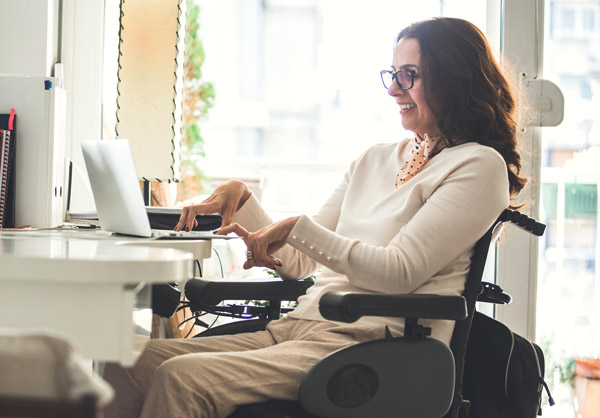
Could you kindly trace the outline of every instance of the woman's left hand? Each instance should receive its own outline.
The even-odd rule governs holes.
[[[253,233],[251,233],[240,225],[236,223],[223,227],[216,231],[217,234],[225,235],[232,232],[241,237],[244,241],[247,247],[247,253],[248,257],[243,266],[244,270],[252,267],[259,266],[275,269],[282,264],[281,260],[271,255],[284,246],[291,231],[300,217],[291,217],[269,225]]]

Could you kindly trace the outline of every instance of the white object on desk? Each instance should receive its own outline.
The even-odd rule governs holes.
[[[181,282],[193,276],[193,254],[175,249],[145,246],[119,245],[119,240],[90,233],[44,231],[12,232],[0,231],[0,327],[28,329],[51,328],[70,336],[83,357],[105,361],[118,361],[126,365],[132,364],[134,360],[132,311],[136,304],[136,295],[145,284],[165,282]]]
[[[58,86],[59,80],[55,78],[19,76],[0,76],[0,113],[8,113],[12,107],[16,110],[16,177],[15,218],[16,226],[29,225],[36,227],[52,227],[60,225],[64,220],[65,210],[64,206],[65,186],[65,133],[66,91]]]

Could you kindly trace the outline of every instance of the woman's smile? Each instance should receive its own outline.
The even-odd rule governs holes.
[[[413,103],[398,103],[401,113],[404,113],[409,110],[417,106]]]

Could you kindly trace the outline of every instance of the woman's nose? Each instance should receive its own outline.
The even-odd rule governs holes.
[[[397,85],[397,84],[394,80],[388,90],[388,94],[393,97],[400,95],[404,93],[404,90],[400,89]]]

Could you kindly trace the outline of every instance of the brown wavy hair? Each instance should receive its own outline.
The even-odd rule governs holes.
[[[437,120],[440,130],[451,146],[466,142],[476,142],[493,148],[501,154],[507,164],[511,198],[515,197],[525,185],[528,180],[520,175],[521,167],[521,159],[518,149],[518,141],[516,115],[516,101],[508,81],[501,70],[483,33],[473,24],[465,20],[454,18],[435,18],[412,24],[401,31],[396,38],[396,43],[403,38],[414,38],[419,42],[421,57],[422,82],[426,100]]]

